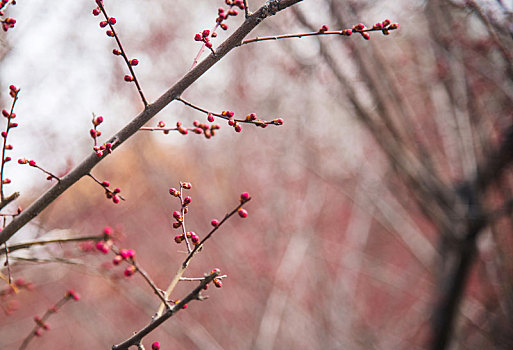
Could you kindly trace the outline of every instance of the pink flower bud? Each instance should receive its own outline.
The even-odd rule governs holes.
[[[119,265],[119,264],[123,259],[124,258],[120,255],[116,255],[114,259],[113,260],[113,264],[115,265]]]
[[[203,39],[202,35],[199,33],[197,33],[194,38],[195,41],[202,41]]]
[[[242,218],[246,218],[248,216],[248,212],[244,209],[242,208],[241,207],[238,211],[239,216]]]
[[[130,277],[131,276],[135,273],[136,269],[135,266],[131,265],[132,266],[129,266],[125,269],[124,274],[126,277]]]
[[[30,160],[28,163],[30,164],[28,165],[35,167],[36,166],[36,162],[34,160]]]
[[[116,24],[116,19],[114,17],[110,17],[108,20],[108,22],[111,26],[112,25]]]
[[[129,61],[129,64],[132,66],[137,66],[139,62],[138,59],[133,59]]]
[[[211,222],[211,224],[213,227],[217,227],[219,225],[219,221],[217,219],[213,219]]]
[[[98,8],[94,8],[96,9],[93,9],[92,13],[94,16],[98,16],[101,12],[102,11]]]
[[[210,31],[208,30],[203,30],[202,35],[203,38],[205,38],[209,36],[210,35]]]
[[[120,55],[123,53],[118,49],[113,49],[112,51],[114,55]]]
[[[101,28],[103,28],[107,26],[108,22],[106,21],[101,21],[99,24]]]
[[[209,122],[213,122],[214,121],[214,117],[213,115],[209,113],[207,117],[207,119]]]
[[[153,350],[160,350],[160,344],[157,340],[156,342],[152,343],[151,348]]]
[[[243,202],[247,201],[250,197],[248,192],[244,192],[240,195],[240,199],[242,203]]]
[[[133,77],[129,75],[125,75],[124,78],[124,79],[126,82],[130,82],[134,80],[134,79]]]
[[[80,298],[79,294],[78,294],[72,289],[71,289],[67,291],[66,296],[71,298],[75,300],[76,301],[78,301]]]
[[[189,205],[191,203],[192,199],[190,196],[188,196],[184,198],[183,203],[184,206]]]
[[[180,193],[176,188],[170,188],[169,191],[170,194],[176,197],[177,197],[181,194]]]

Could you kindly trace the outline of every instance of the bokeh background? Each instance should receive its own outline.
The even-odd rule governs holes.
[[[209,288],[207,301],[194,302],[145,339],[147,348],[156,339],[167,349],[428,349],[431,319],[437,303],[441,273],[452,244],[442,238],[451,224],[459,227],[458,209],[443,207],[427,182],[447,189],[472,177],[502,141],[512,119],[512,4],[505,1],[476,1],[473,7],[461,1],[373,1],[307,0],[263,22],[249,37],[315,31],[325,23],[332,29],[350,28],[360,22],[370,26],[387,18],[401,26],[388,36],[371,32],[371,38],[327,36],[251,44],[233,50],[183,94],[183,98],[212,111],[232,110],[240,117],[253,112],[264,119],[284,118],[284,126],[260,128],[245,124],[240,135],[221,120],[219,132],[211,139],[192,134],[139,132],[94,169],[93,175],[121,188],[126,201],[116,205],[106,199],[102,188],[85,177],[10,240],[11,244],[38,239],[100,234],[106,225],[115,228],[117,246],[136,249],[138,262],[164,290],[185,257],[183,245],[174,244],[171,213],[180,205],[167,191],[182,181],[192,182],[190,211],[186,218],[188,229],[205,236],[213,218],[221,218],[238,204],[240,192],[249,191],[248,218],[231,218],[192,262],[186,276],[197,277],[217,266],[227,276],[221,289]],[[9,107],[8,85],[21,87],[16,113],[19,126],[9,137],[13,159],[28,157],[55,174],[64,174],[92,151],[91,113],[105,117],[100,129],[105,140],[136,116],[142,107],[135,87],[123,81],[126,68],[120,58],[111,54],[114,44],[91,14],[95,1],[20,1],[6,13],[18,20],[14,29],[1,33],[0,98],[2,108]],[[120,342],[148,323],[160,303],[140,276],[123,277],[124,267],[111,265],[113,256],[83,249],[83,245],[73,243],[38,247],[13,253],[10,258],[13,276],[33,283],[31,289],[0,296],[0,349],[16,349],[34,326],[33,316],[41,315],[71,287],[81,295],[81,301],[68,304],[48,321],[51,328],[29,346],[40,349],[102,349]],[[134,69],[149,101],[153,101],[188,71],[201,45],[193,40],[195,33],[214,27],[218,7],[225,6],[223,1],[108,1],[104,1],[127,52],[141,63]],[[478,250],[452,332],[450,349],[510,349],[513,345],[512,234],[510,210],[483,229],[477,240]],[[22,193],[17,205],[25,207],[52,185],[41,172],[12,162],[5,169],[13,182],[5,189]],[[486,212],[494,212],[510,199],[512,174],[507,168],[481,195]],[[206,122],[206,116],[174,101],[147,125]],[[214,48],[244,20],[241,14],[228,20],[228,32],[219,31]],[[182,281],[172,297],[179,299],[195,286]],[[265,2],[249,0],[252,10]]]

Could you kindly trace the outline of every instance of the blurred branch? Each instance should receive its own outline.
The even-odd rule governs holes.
[[[270,16],[303,0],[273,0],[267,2],[258,10],[246,19],[239,28],[218,47],[215,54],[211,54],[191,70],[159,98],[142,112],[108,141],[112,143],[116,140],[113,150],[122,144],[133,135],[147,122],[170,103],[178,97],[200,77],[242,41],[257,25]],[[66,190],[85,176],[101,161],[106,157],[107,153],[99,157],[96,153],[92,153],[65,176],[54,186],[47,191],[0,232],[0,244],[4,243],[20,229],[38,215]]]
[[[27,249],[32,247],[36,245],[44,245],[54,243],[64,243],[75,242],[95,240],[101,240],[105,237],[102,235],[95,235],[97,236],[92,236],[78,237],[58,239],[37,241],[15,244],[9,247],[9,252],[11,253],[14,251],[22,249]],[[6,248],[0,249],[0,254],[6,254]]]

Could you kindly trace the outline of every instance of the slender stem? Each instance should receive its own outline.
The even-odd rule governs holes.
[[[247,0],[243,0],[245,14],[245,18],[247,18],[250,16],[249,5],[248,7],[248,2]]]
[[[168,302],[164,297],[163,295],[163,291],[158,288],[154,282],[149,276],[145,270],[143,270],[141,266],[134,261],[133,260],[133,265],[136,269],[136,270],[145,280],[150,286],[153,290],[154,292],[159,298],[166,306],[167,308],[171,307]]]
[[[204,279],[204,277],[198,277],[190,278],[186,277],[182,277],[181,276],[180,281],[200,281]],[[218,279],[222,279],[227,277],[227,275],[221,275],[216,278]]]
[[[52,178],[56,179],[59,182],[62,180],[57,176],[46,170],[42,168],[36,164],[32,166],[40,170]]]
[[[5,159],[5,154],[7,143],[7,139],[11,126],[12,115],[14,110],[15,105],[18,99],[18,94],[20,90],[18,89],[15,93],[11,107],[9,115],[7,118],[7,122],[5,134],[5,137],[3,137],[2,156],[0,170],[0,195],[2,202],[5,200],[4,192],[3,187]]]

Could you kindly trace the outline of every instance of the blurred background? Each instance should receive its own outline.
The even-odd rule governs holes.
[[[192,182],[190,211],[186,218],[187,228],[204,237],[213,218],[220,219],[238,204],[240,192],[249,191],[248,218],[231,218],[193,260],[185,275],[196,278],[216,267],[226,274],[222,289],[208,288],[209,300],[192,303],[145,339],[147,348],[157,339],[164,349],[416,349],[438,348],[433,338],[441,324],[449,333],[449,349],[511,349],[513,345],[513,243],[511,216],[512,183],[509,130],[513,114],[512,3],[505,1],[362,1],[318,0],[303,2],[263,22],[249,37],[316,31],[324,24],[337,31],[361,22],[369,27],[388,18],[400,28],[387,36],[375,31],[368,42],[359,35],[315,37],[249,44],[233,50],[181,96],[185,99],[213,112],[231,110],[241,117],[253,112],[263,119],[284,118],[284,125],[261,128],[246,124],[239,135],[222,120],[219,132],[210,140],[201,135],[140,131],[93,170],[94,176],[120,188],[126,200],[117,205],[106,199],[102,188],[88,178],[81,180],[8,242],[12,244],[38,239],[99,235],[107,225],[115,229],[116,246],[135,249],[138,262],[164,290],[185,258],[184,247],[173,242],[172,212],[179,209],[179,201],[167,192],[181,181]],[[34,0],[9,7],[7,15],[17,19],[16,27],[0,35],[0,107],[9,108],[8,85],[13,84],[21,89],[15,111],[20,126],[9,134],[13,159],[26,158],[61,176],[92,151],[91,126],[92,113],[104,116],[102,143],[143,110],[135,86],[122,81],[127,69],[121,58],[111,54],[114,44],[91,13],[95,1],[64,1],[57,4]],[[36,247],[10,254],[12,275],[31,283],[33,288],[0,295],[0,349],[16,349],[34,326],[33,316],[41,315],[71,287],[81,295],[79,303],[70,303],[48,321],[51,327],[28,348],[108,349],[147,324],[160,302],[140,276],[123,277],[124,266],[112,266],[113,255],[84,250],[84,244],[71,243]],[[104,1],[108,14],[117,18],[116,29],[128,55],[141,61],[135,71],[149,102],[154,101],[189,70],[201,46],[193,35],[214,26],[218,7],[226,7],[223,1],[111,1]],[[20,190],[21,198],[5,211],[27,206],[52,185],[40,171],[13,163],[7,164],[7,194]],[[147,125],[206,122],[205,115],[174,101]],[[450,273],[470,257],[460,290],[444,309],[444,299],[455,280]],[[229,28],[214,40],[214,50],[243,20],[243,13],[226,21]],[[179,299],[195,287],[195,282],[181,282],[171,298]],[[249,0],[250,9],[256,9],[265,2]],[[461,249],[464,240],[477,251]],[[445,328],[444,315],[453,315]]]

